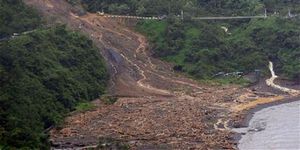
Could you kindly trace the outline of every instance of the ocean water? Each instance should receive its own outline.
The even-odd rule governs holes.
[[[239,142],[238,147],[241,150],[300,150],[300,100],[293,102],[265,108],[255,113],[252,119],[250,120],[249,127],[242,129],[234,131],[240,132],[244,132],[244,134]]]

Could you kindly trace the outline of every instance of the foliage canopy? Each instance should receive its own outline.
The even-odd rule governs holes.
[[[41,26],[39,16],[32,10],[24,5],[22,1],[16,0],[12,1],[0,0],[1,12],[8,13],[10,18],[4,18],[0,17],[1,30],[1,37],[9,36],[13,33],[17,33],[26,31],[35,30],[26,34],[0,41],[0,138],[0,144],[5,148],[28,149],[46,149],[48,135],[44,131],[51,126],[59,124],[67,112],[74,110],[77,104],[98,98],[105,92],[106,83],[108,76],[103,60],[98,50],[93,46],[92,41],[83,36],[78,33],[69,31],[63,26],[52,27],[47,29],[37,28]]]

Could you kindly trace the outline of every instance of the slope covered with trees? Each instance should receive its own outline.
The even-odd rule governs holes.
[[[96,99],[105,92],[106,81],[108,80],[108,75],[102,58],[98,50],[93,46],[92,41],[83,36],[78,33],[69,31],[63,26],[58,26],[45,29],[41,28],[35,28],[41,26],[41,20],[37,14],[32,10],[24,5],[21,0],[0,0],[1,12],[1,38],[15,33],[36,29],[32,32],[12,38],[4,40],[0,42],[0,140],[0,148],[14,148],[19,149],[23,148],[32,149],[45,149],[47,146],[47,136],[46,129],[61,122],[66,113],[74,109],[78,103]],[[10,16],[2,16],[6,14]]]
[[[154,16],[169,15],[168,20],[158,21],[151,21],[139,22],[138,30],[146,34],[150,40],[154,51],[154,55],[177,64],[176,69],[186,72],[198,78],[210,78],[219,72],[228,72],[241,71],[246,73],[254,71],[256,69],[267,70],[267,61],[272,60],[276,65],[275,70],[281,74],[295,80],[300,80],[300,65],[299,56],[300,50],[299,29],[300,23],[299,18],[287,19],[288,12],[289,8],[293,14],[300,14],[300,1],[296,0],[193,0],[156,0],[158,1],[146,0],[114,1],[103,0],[82,0],[83,5],[90,11],[99,11],[103,10],[109,13]],[[216,21],[200,21],[190,20],[192,16],[232,16],[255,15],[263,15],[265,7],[267,9],[267,13],[270,17],[266,19],[255,19]],[[185,12],[183,21],[178,16],[181,10]],[[224,32],[224,27],[229,28],[228,33]]]
[[[298,12],[300,9],[299,7],[300,3],[298,0],[129,0],[125,1],[119,0],[67,0],[74,4],[81,2],[86,9],[93,12],[102,10],[108,13],[117,14],[145,15],[159,15],[172,13],[175,14],[179,14],[180,10],[184,10],[188,14],[202,15],[213,14],[228,14],[232,15],[245,14],[254,14],[261,11],[262,8],[267,8],[271,12],[276,11],[287,12],[288,8]]]
[[[21,0],[0,0],[0,24],[0,39],[13,34],[14,33],[18,33],[32,30],[40,26],[41,24],[41,20],[38,16],[35,10],[29,8],[24,6],[25,5],[19,1]]]
[[[165,22],[144,22],[140,25],[139,30],[147,34],[150,38],[153,44],[153,48],[156,56],[161,57],[166,60],[174,62],[184,71],[199,78],[209,78],[219,72],[235,72],[233,71],[251,72],[256,69],[267,70],[268,61],[271,60],[276,64],[276,71],[293,79],[299,79],[299,62],[300,43],[299,40],[299,23],[295,20],[290,20],[274,18],[270,18],[265,20],[251,20],[248,24],[243,24],[239,27],[231,27],[228,34],[221,27],[231,25],[226,23],[208,23],[204,22],[198,23],[182,23],[178,21],[175,24],[172,20]]]

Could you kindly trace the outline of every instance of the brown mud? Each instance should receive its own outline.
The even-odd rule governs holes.
[[[262,93],[258,93],[254,90],[249,88],[242,88],[232,85],[219,87],[202,84],[192,80],[172,71],[172,64],[167,63],[152,57],[148,48],[148,44],[146,38],[142,35],[133,31],[116,20],[110,19],[89,13],[82,13],[83,11],[70,5],[65,0],[24,0],[25,3],[38,9],[50,24],[65,24],[71,29],[80,32],[90,38],[99,49],[99,51],[105,59],[111,75],[109,91],[111,95],[118,97],[118,101],[112,105],[106,105],[100,100],[95,100],[93,103],[98,107],[94,110],[81,113],[74,113],[65,119],[65,122],[62,128],[57,128],[50,131],[50,140],[54,148],[74,148],[95,147],[99,142],[99,138],[108,138],[117,139],[130,145],[131,149],[234,149],[236,146],[232,132],[228,130],[231,118],[238,118],[243,110],[235,111],[233,108],[238,105],[246,104],[260,97],[271,97],[275,95]]]

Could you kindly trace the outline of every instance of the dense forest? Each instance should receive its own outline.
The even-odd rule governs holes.
[[[95,12],[98,11],[104,11],[113,14],[120,14],[143,15],[159,15],[180,14],[180,11],[183,10],[187,13],[196,15],[203,14],[201,15],[216,14],[228,14],[232,15],[249,14],[254,14],[261,11],[262,8],[267,8],[271,12],[278,11],[283,12],[287,12],[287,7],[295,11],[300,11],[299,7],[300,3],[298,0],[125,0],[127,1],[121,0],[67,0],[73,4],[80,3],[89,11]]]
[[[83,7],[92,12],[104,10],[104,12],[115,14],[125,14],[151,16],[157,16],[168,15],[168,19],[160,21],[145,21],[139,23],[138,30],[147,35],[151,42],[154,55],[161,58],[176,63],[175,69],[186,72],[200,79],[210,78],[220,72],[241,72],[248,73],[258,69],[266,72],[269,59],[275,62],[277,72],[291,79],[300,80],[300,41],[299,37],[300,29],[300,25],[299,16],[295,18],[287,18],[289,9],[293,15],[300,14],[300,1],[296,0],[154,0],[130,0],[126,1],[116,0],[82,0]],[[199,21],[191,20],[191,16],[216,16],[263,15],[265,10],[266,8],[269,18],[265,19],[252,19],[238,20],[216,21]],[[184,12],[184,22],[178,17],[182,9]],[[228,31],[224,32],[227,27]]]
[[[92,41],[83,36],[78,33],[69,31],[62,25],[47,28],[43,27],[41,19],[34,10],[25,6],[21,0],[0,0],[0,32],[2,38],[0,42],[0,145],[0,149],[48,149],[47,139],[49,137],[45,131],[51,126],[59,124],[67,112],[74,110],[77,104],[95,99],[104,93],[108,76],[103,60],[98,50],[93,46]],[[19,33],[19,36],[12,36],[13,33]]]
[[[205,22],[191,23],[183,23],[179,21],[173,20],[158,22],[144,22],[140,24],[139,30],[147,34],[153,44],[153,49],[155,55],[169,61],[176,63],[178,68],[198,78],[209,78],[220,72],[243,72],[248,73],[258,69],[266,72],[269,59],[276,64],[276,71],[292,79],[299,80],[300,74],[300,64],[299,57],[300,51],[299,30],[299,22],[292,20],[280,19],[275,17],[267,19],[256,19],[242,24],[237,28],[228,23],[220,22],[209,23]],[[222,26],[229,28],[228,34],[223,30]]]
[[[18,33],[32,30],[40,26],[41,24],[41,20],[39,16],[38,18],[36,11],[30,8],[23,6],[25,5],[19,1],[21,0],[0,0],[0,24],[0,39],[8,36],[13,34],[14,33]]]

